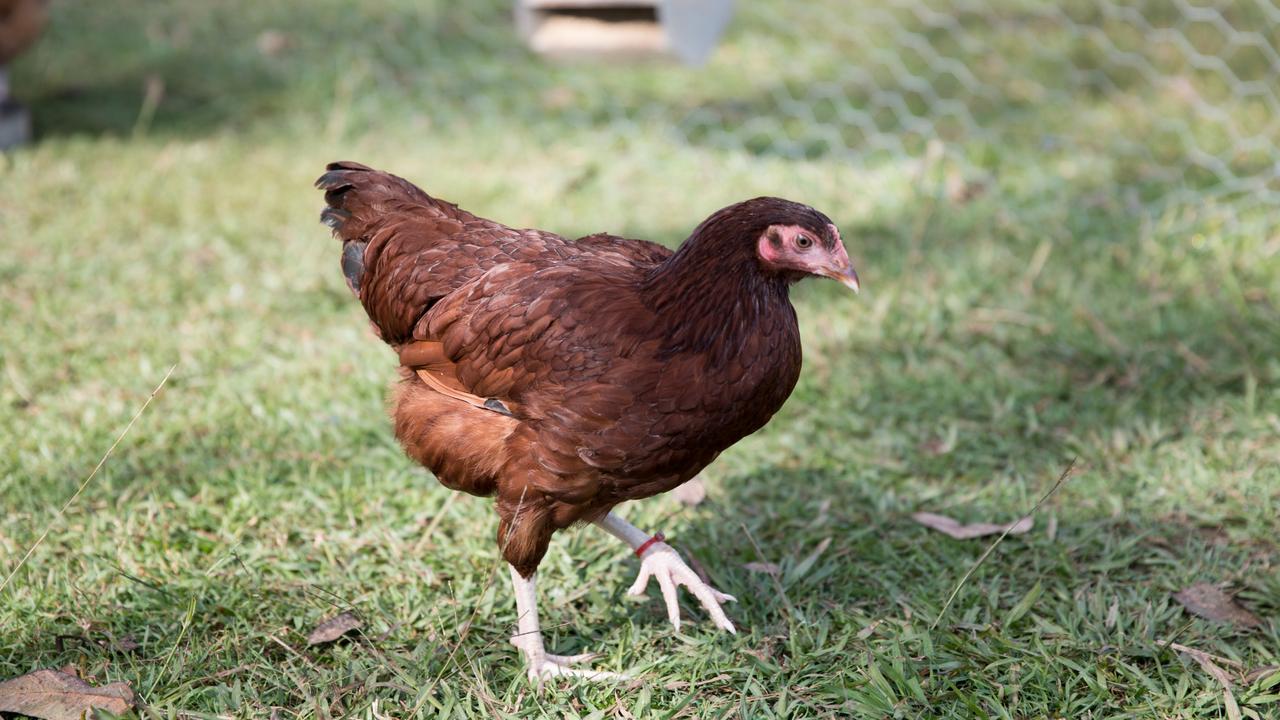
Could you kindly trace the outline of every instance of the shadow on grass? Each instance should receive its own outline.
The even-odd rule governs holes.
[[[486,89],[498,97],[523,82],[516,72],[494,85],[492,66],[502,64],[517,68],[529,66],[527,55],[515,39],[509,7],[503,3],[372,3],[358,10],[343,2],[265,3],[241,7],[238,3],[177,4],[145,0],[131,0],[126,7],[55,5],[47,36],[18,67],[15,92],[32,108],[38,136],[160,134],[201,135],[220,129],[243,130],[260,120],[277,118],[305,107],[320,118],[362,102],[371,91],[429,99],[428,110],[452,111],[459,101],[473,94],[477,73],[490,76]]]

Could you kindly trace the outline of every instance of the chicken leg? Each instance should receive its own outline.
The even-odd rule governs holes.
[[[661,541],[651,542],[651,537],[611,511],[599,520],[595,521],[596,525],[636,550],[648,543],[641,556],[641,568],[638,578],[627,593],[634,596],[643,596],[650,578],[656,578],[665,601],[669,619],[676,630],[680,631],[681,621],[678,600],[677,586],[683,585],[689,589],[705,608],[716,626],[736,635],[735,627],[723,611],[721,604],[728,601],[736,602],[736,598],[717,590],[701,580],[689,567],[672,547]]]
[[[626,675],[604,671],[596,671],[573,668],[575,664],[590,661],[597,656],[593,653],[565,656],[549,654],[545,650],[538,617],[536,591],[536,572],[527,578],[521,576],[514,566],[510,570],[515,593],[518,619],[517,632],[510,640],[525,655],[528,677],[539,685],[545,679],[551,677],[579,677],[590,680],[627,679]]]

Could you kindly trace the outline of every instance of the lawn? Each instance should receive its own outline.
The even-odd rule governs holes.
[[[928,152],[918,123],[876,135],[901,141],[852,155],[832,149],[855,135],[823,133],[824,112],[784,115],[808,75],[871,61],[819,22],[846,12],[837,0],[807,5],[802,28],[778,32],[779,5],[745,6],[710,66],[550,66],[528,57],[513,36],[505,3],[408,0],[171,3],[131,0],[113,3],[56,3],[48,37],[15,67],[14,88],[35,110],[40,142],[0,159],[0,580],[44,537],[0,594],[0,679],[70,663],[94,683],[129,682],[152,717],[1228,718],[1222,684],[1166,640],[1222,657],[1242,717],[1280,718],[1279,675],[1246,671],[1280,664],[1280,240],[1273,195],[1216,193],[1204,175],[1149,172],[1188,162],[1177,142],[1129,156],[1115,149],[1172,119],[1212,150],[1223,138],[1191,108],[1137,86],[1070,91],[1040,62],[1025,65],[1060,104],[975,102]],[[488,501],[452,495],[402,455],[391,434],[384,401],[396,364],[346,290],[311,181],[335,158],[387,168],[486,217],[578,235],[605,229],[675,245],[708,213],[735,200],[771,193],[811,203],[836,219],[865,284],[858,298],[832,283],[807,282],[792,293],[805,337],[805,369],[796,392],[770,425],[724,454],[706,473],[707,500],[691,506],[665,496],[623,508],[635,524],[663,531],[740,602],[727,607],[739,635],[718,634],[691,601],[681,633],[669,628],[656,590],[643,602],[623,596],[639,565],[620,544],[592,527],[558,534],[539,573],[543,621],[552,652],[602,651],[598,667],[639,675],[632,685],[528,684],[509,638],[516,618]],[[1075,473],[1035,512],[1032,532],[1006,538],[961,585],[993,538],[957,541],[912,522],[918,510],[974,521],[1010,522],[1032,509],[1074,458]],[[1199,582],[1222,584],[1263,621],[1247,629],[1188,615],[1172,594]],[[963,22],[1010,53],[1062,49],[1072,38],[1040,27],[1020,36],[973,16]],[[309,648],[305,636],[323,619],[350,608],[365,621],[353,638]],[[58,514],[171,366],[173,374],[83,494]],[[1242,177],[1260,161],[1244,152],[1228,160]],[[1252,123],[1247,98],[1225,112]],[[774,562],[777,577],[744,566]]]

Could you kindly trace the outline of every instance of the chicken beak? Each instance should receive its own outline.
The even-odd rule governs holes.
[[[858,276],[851,263],[842,242],[838,238],[837,232],[837,240],[833,251],[830,256],[830,263],[817,274],[838,281],[856,293],[860,292],[860,282]]]
[[[839,282],[855,292],[855,294],[860,293],[860,283],[858,275],[852,266],[849,265],[842,269],[835,269],[825,276]]]

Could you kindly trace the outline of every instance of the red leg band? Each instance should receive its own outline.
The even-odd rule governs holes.
[[[651,537],[634,550],[635,554],[639,557],[643,557],[644,552],[654,544],[660,542],[664,542],[666,538],[663,533],[659,532]]]

